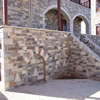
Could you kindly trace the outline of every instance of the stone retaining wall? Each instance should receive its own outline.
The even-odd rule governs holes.
[[[0,32],[3,36],[2,40],[3,51],[2,58],[4,62],[2,64],[2,73],[3,80],[2,80],[5,86],[5,89],[9,89],[9,88],[18,86],[26,84],[30,85],[35,83],[36,82],[44,80],[46,81],[49,79],[61,79],[66,78],[64,79],[71,78],[87,78],[100,79],[100,59],[97,59],[96,55],[85,45],[78,40],[77,39],[77,38],[70,33],[68,32],[64,32],[48,30],[39,29],[25,28],[18,27],[3,26],[0,30],[4,30]]]
[[[72,51],[72,55],[70,56],[68,64],[69,64],[68,72],[74,77],[77,76],[79,78],[87,78],[91,79],[100,80],[100,60],[99,56],[97,56],[91,48],[90,48],[92,46],[90,43],[90,47],[89,46],[88,48],[89,43],[87,46],[85,41],[85,44],[82,40],[82,43],[78,38],[78,40],[74,38],[73,39],[72,49],[71,47]]]
[[[37,29],[20,28],[14,27],[4,27],[3,30],[4,30],[2,34],[4,35],[4,52],[5,56],[4,60],[5,76],[6,79],[5,80],[6,88],[24,84],[32,84],[35,82],[42,80],[46,80],[49,78],[58,77],[62,75],[67,75],[67,62],[68,56],[67,56],[70,50],[70,48],[69,48],[72,43],[72,39],[71,41],[69,38],[69,34],[71,33],[64,33],[62,32],[45,30]],[[69,39],[69,41],[67,43],[67,39]],[[67,45],[68,44],[70,45]]]

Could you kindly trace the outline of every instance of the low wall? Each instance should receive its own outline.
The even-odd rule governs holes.
[[[4,62],[3,62],[1,67],[3,80],[5,90],[6,89],[17,86],[28,84],[33,84],[36,82],[43,80],[47,81],[49,79],[78,78],[87,78],[100,79],[99,75],[100,73],[100,60],[96,58],[96,56],[87,46],[82,43],[74,36],[70,33],[68,32],[64,32],[48,30],[37,29],[27,28],[16,27],[6,26],[2,26],[0,30],[4,30],[0,32],[3,36],[2,42],[3,52],[4,57],[2,57]]]
[[[98,35],[85,35],[90,39],[96,44],[100,47],[100,36]]]
[[[67,74],[67,62],[68,56],[67,56],[70,50],[70,47],[72,43],[72,38],[70,39],[69,37],[70,33],[66,33],[62,32],[45,30],[37,29],[22,28],[14,27],[5,27],[3,28],[4,42],[4,46],[5,50],[4,52],[5,56],[4,60],[5,74],[6,79],[5,80],[6,84],[6,88],[24,84],[31,84],[37,81],[42,80],[47,80],[51,78],[57,78],[62,75],[66,76]],[[68,44],[70,45],[67,45]]]

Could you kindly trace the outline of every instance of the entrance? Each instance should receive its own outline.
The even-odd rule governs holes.
[[[96,26],[96,35],[99,35],[99,26]]]
[[[62,31],[67,31],[67,21],[64,19],[62,19]]]

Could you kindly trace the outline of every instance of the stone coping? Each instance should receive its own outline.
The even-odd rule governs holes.
[[[72,32],[65,31],[53,30],[40,28],[36,28],[26,27],[12,26],[5,25],[1,25],[0,28],[0,29],[3,28],[11,28],[24,29],[28,29],[38,31],[44,31],[53,32],[57,32],[62,33],[60,32],[66,33],[70,33]]]

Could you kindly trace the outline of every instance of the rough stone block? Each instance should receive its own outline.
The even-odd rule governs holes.
[[[11,39],[5,39],[4,41],[5,45],[13,45],[13,40]]]

